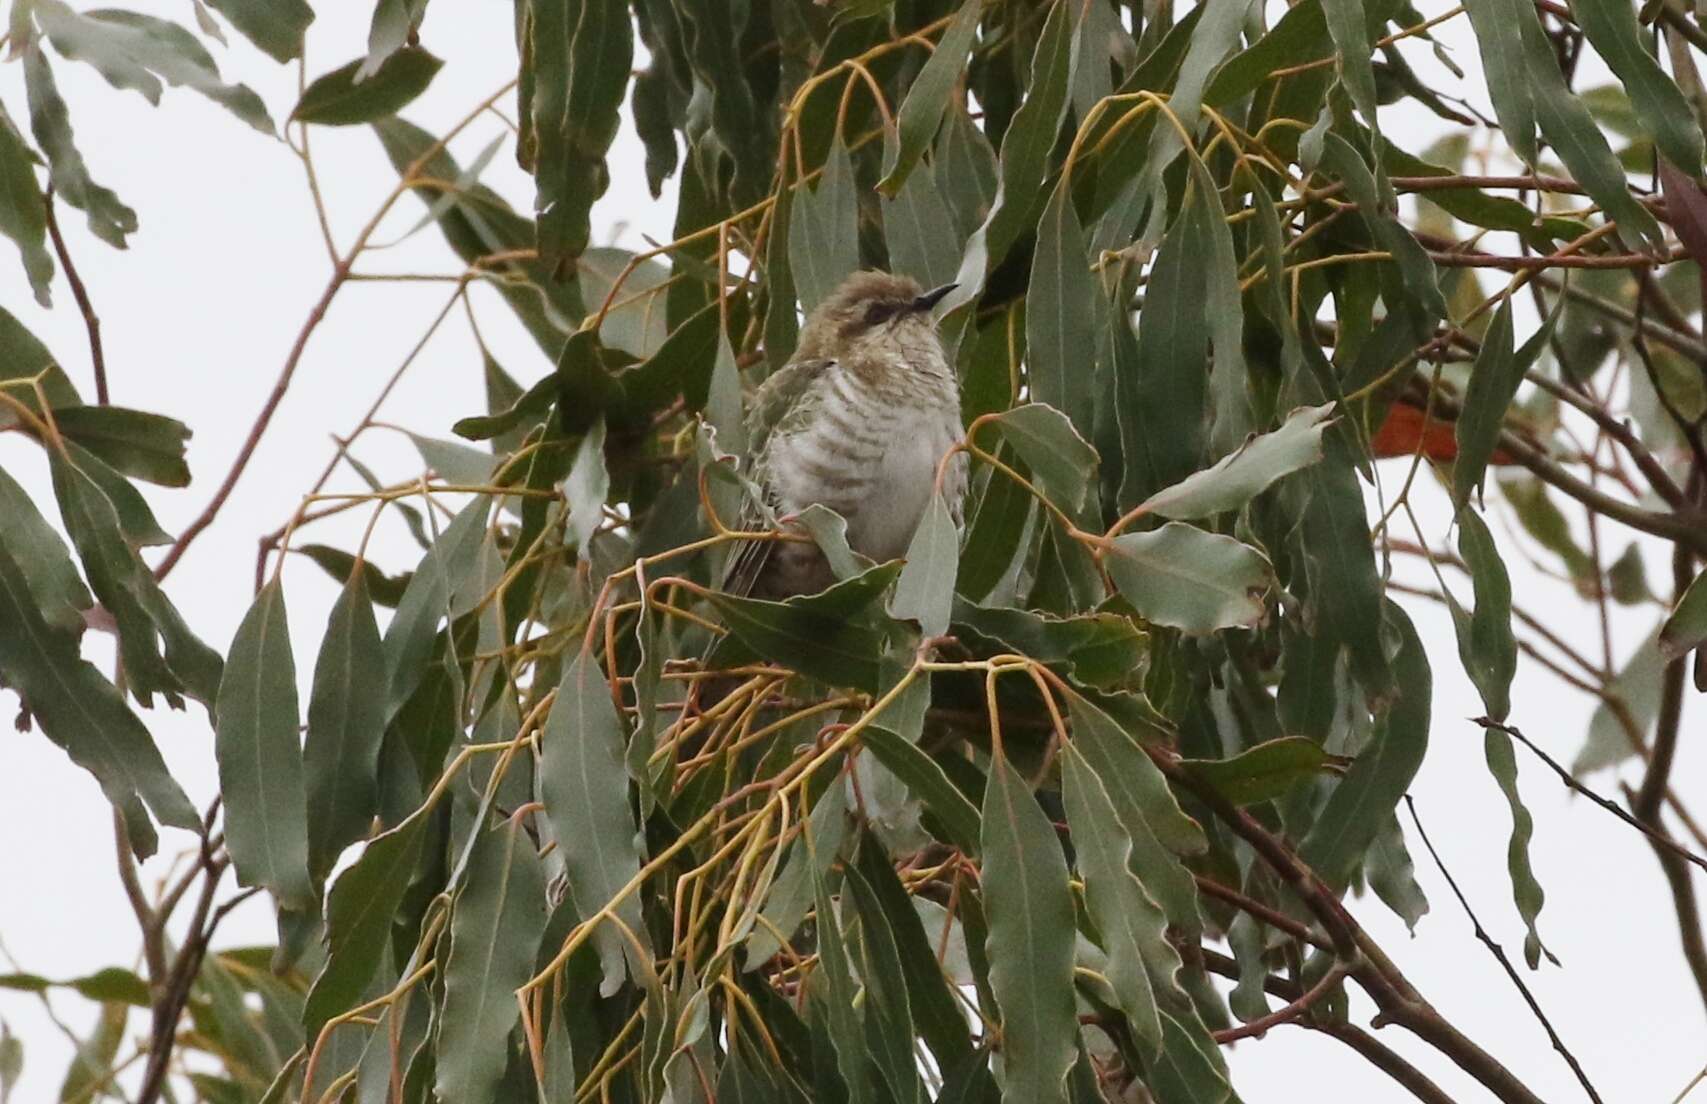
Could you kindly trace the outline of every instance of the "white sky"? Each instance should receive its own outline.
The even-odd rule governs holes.
[[[237,449],[330,271],[299,166],[292,154],[188,90],[169,90],[158,110],[57,58],[55,68],[92,173],[139,212],[143,228],[119,254],[86,233],[79,213],[61,206],[60,220],[102,321],[113,402],[172,414],[193,426],[191,489],[147,492],[164,526],[175,533],[200,510]],[[1607,1100],[1668,1102],[1707,1060],[1701,1004],[1680,955],[1669,897],[1648,846],[1637,834],[1566,791],[1520,748],[1523,792],[1536,819],[1535,869],[1548,894],[1541,932],[1563,963],[1526,979]],[[233,499],[171,577],[167,589],[199,633],[222,651],[249,603],[256,539],[282,522],[332,453],[331,435],[346,433],[449,295],[449,285],[352,283],[342,291],[308,348],[291,391]],[[136,962],[138,939],[114,872],[109,810],[92,780],[38,734],[13,735],[8,725],[0,743],[0,934],[22,969],[58,978]],[[1433,838],[1489,930],[1519,960],[1523,936],[1506,876],[1507,807],[1483,765],[1480,731],[1465,720],[1483,710],[1458,665],[1450,622],[1436,606],[1413,608],[1432,659],[1437,690],[1432,746],[1413,791]],[[1419,877],[1434,907],[1414,938],[1374,900],[1352,901],[1353,911],[1443,1014],[1502,1059],[1546,1101],[1580,1100],[1580,1091],[1413,839]],[[1248,1103],[1409,1099],[1394,1083],[1333,1040],[1292,1026],[1229,1050],[1235,1085]],[[406,116],[438,133],[515,73],[509,3],[435,4],[423,42],[450,62]],[[380,418],[446,438],[451,420],[484,404],[479,356],[460,311],[439,330]],[[369,130],[318,129],[312,139],[339,246],[346,246],[396,179]],[[625,130],[613,155],[614,186],[595,211],[595,240],[638,244],[640,232],[667,241],[671,209],[647,198],[638,142]],[[1514,688],[1514,723],[1568,762],[1586,726],[1590,703],[1525,660]],[[0,246],[0,298],[53,350],[89,398],[93,393],[83,326],[63,281],[51,313],[35,307],[9,246]],[[31,995],[0,990],[0,1015],[26,1044],[20,1103],[53,1098],[72,1052]],[[216,792],[210,728],[198,705],[187,716],[160,711],[145,716],[174,773],[200,805]],[[335,585],[311,563],[294,557],[284,570],[300,677],[306,682]],[[1599,633],[1585,606],[1508,554],[1519,597],[1592,655]],[[325,4],[309,35],[310,72],[324,72],[363,51],[369,3]],[[504,366],[525,385],[550,367],[489,288],[474,292],[482,331]],[[236,37],[220,55],[227,76],[252,84],[280,120],[296,99],[296,76]],[[461,266],[432,229],[357,266],[360,271],[458,273]],[[1488,1099],[1469,1078],[1395,1027],[1378,1034],[1461,1101]],[[421,465],[404,438],[374,429],[355,451],[385,478],[414,475]],[[1674,782],[1685,798],[1701,796],[1700,702],[1691,700]],[[238,910],[221,930],[221,945],[272,942],[271,912],[256,901]],[[0,464],[46,498],[46,475],[34,445],[0,436]],[[484,179],[527,211],[532,189],[506,145]],[[373,558],[390,571],[411,565],[418,552],[389,521],[377,535]],[[1404,145],[1419,150],[1431,117],[1391,108],[1382,117]],[[1615,632],[1621,657],[1653,625],[1655,611],[1619,612]],[[366,514],[304,532],[302,538],[353,548]],[[1448,513],[1436,487],[1418,494],[1429,536],[1444,540]],[[465,165],[503,126],[488,116],[452,147]],[[15,120],[25,118],[20,67],[0,68],[0,95]],[[168,830],[143,878],[153,882],[191,837]],[[70,995],[53,998],[60,1016],[81,1033],[93,1019],[93,1007]],[[134,0],[129,6],[193,24],[189,3]],[[392,224],[406,230],[422,209],[407,197]],[[1448,41],[1469,42],[1461,19],[1442,29]],[[1366,1025],[1374,1010],[1359,995],[1353,1019]],[[1649,555],[1650,579],[1669,576],[1658,556]],[[1405,472],[1390,463],[1383,473],[1390,490]],[[128,1025],[133,1041],[147,1030],[140,1012]],[[1474,48],[1456,55],[1475,78]],[[16,699],[0,694],[0,712],[10,719]],[[1627,535],[1608,526],[1615,556]],[[1604,774],[1592,782],[1609,795],[1617,789]]]

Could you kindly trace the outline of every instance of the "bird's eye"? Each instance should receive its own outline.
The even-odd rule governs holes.
[[[895,312],[895,308],[893,304],[879,301],[871,303],[865,311],[864,319],[865,325],[872,326],[882,323],[892,317]]]

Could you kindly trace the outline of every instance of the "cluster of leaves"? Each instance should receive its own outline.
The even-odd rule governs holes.
[[[345,583],[323,635],[304,714],[276,569],[222,658],[194,636],[157,583],[191,533],[154,569],[140,551],[169,541],[128,479],[187,484],[179,422],[83,400],[48,351],[0,311],[0,426],[40,441],[71,550],[18,483],[0,472],[0,674],[41,730],[102,782],[139,857],[155,850],[154,822],[201,833],[210,888],[226,865],[277,904],[278,946],[181,958],[144,982],[121,970],[65,983],[111,1011],[80,1062],[116,1054],[128,1004],[156,1008],[147,1090],[161,1091],[181,1009],[222,1073],[189,1075],[205,1099],[1100,1101],[1143,1087],[1160,1102],[1234,1100],[1219,1045],[1292,1019],[1405,1065],[1347,1020],[1347,976],[1407,1027],[1434,1013],[1388,963],[1377,968],[1336,898],[1365,886],[1413,926],[1426,909],[1395,813],[1429,744],[1432,663],[1385,576],[1423,454],[1449,460],[1458,552],[1415,548],[1473,583],[1468,610],[1443,585],[1464,666],[1495,722],[1506,719],[1518,653],[1508,572],[1477,503],[1490,464],[1522,462],[1499,498],[1586,591],[1651,601],[1635,555],[1608,567],[1575,543],[1556,495],[1674,544],[1683,572],[1702,554],[1702,352],[1691,258],[1707,251],[1700,123],[1628,7],[1580,3],[1555,31],[1529,3],[1468,3],[1504,144],[1560,198],[1537,211],[1456,170],[1464,145],[1430,162],[1381,133],[1377,107],[1401,96],[1460,120],[1394,47],[1430,26],[1405,0],[1302,0],[1275,19],[1239,0],[1171,4],[640,0],[517,0],[519,157],[538,183],[533,218],[478,182],[498,143],[463,168],[441,140],[396,116],[441,67],[420,41],[426,0],[380,0],[366,54],[312,82],[290,117],[296,125],[370,125],[396,169],[473,280],[490,280],[555,367],[526,390],[488,359],[489,409],[454,426],[470,444],[417,438],[436,483],[387,487],[350,462],[425,546],[419,565],[393,578],[350,551],[298,544]],[[902,565],[862,561],[829,510],[799,519],[840,580],[824,593],[772,603],[716,591],[742,501],[742,392],[792,355],[801,315],[860,266],[956,285],[941,326],[962,383],[972,477],[964,539],[935,502]],[[15,0],[10,31],[53,190],[119,246],[136,216],[86,174],[49,69],[48,48],[152,99],[164,83],[194,87],[270,133],[268,113],[184,28],[150,17]],[[215,719],[223,834],[186,800],[120,689],[80,656],[85,623],[111,625],[131,697],[199,700]],[[605,163],[626,100],[644,146],[651,190],[676,189],[676,240],[643,254],[589,247],[591,206],[624,167]],[[1707,639],[1707,584],[1696,580],[1624,675],[1597,683],[1619,755],[1643,748],[1666,697],[1658,676]],[[1560,402],[1600,411],[1606,362],[1627,366],[1640,432],[1615,433],[1667,508],[1612,498],[1577,477]],[[41,185],[26,139],[0,116],[0,221],[43,302],[53,275]],[[1390,510],[1372,527],[1364,506],[1381,428],[1396,408],[1451,427],[1451,452],[1418,454]],[[1531,966],[1544,952],[1511,741],[1489,728],[1488,766],[1513,806],[1512,874]],[[298,0],[209,0],[274,59],[298,58],[312,12]],[[1553,40],[1592,46],[1621,83],[1586,103],[1570,95]],[[1603,126],[1667,165],[1667,204],[1634,193]],[[1474,1043],[1428,1036],[1505,1100],[1534,1099]],[[1512,299],[1528,283],[1548,320],[1520,344]],[[1692,72],[1688,14],[1667,25],[1675,73]],[[1529,257],[1483,252],[1486,232],[1515,234]],[[1487,298],[1474,275],[1484,267],[1518,274]],[[1656,329],[1643,315],[1652,289],[1671,310]],[[1421,215],[1401,219],[1400,192],[1427,195]],[[337,266],[332,295],[372,229]]]

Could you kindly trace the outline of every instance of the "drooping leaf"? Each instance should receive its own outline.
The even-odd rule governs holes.
[[[64,1104],[71,1104],[92,1098],[112,1076],[120,1047],[123,1042],[129,1009],[123,1002],[107,1002],[101,1005],[98,1017],[88,1036],[77,1041],[77,1048],[57,1098]]]
[[[958,532],[942,494],[933,494],[909,546],[904,567],[898,577],[889,612],[897,618],[916,620],[926,636],[937,636],[947,632],[953,603],[959,548]]]
[[[978,810],[950,780],[940,765],[914,743],[882,726],[872,725],[862,731],[861,740],[868,751],[879,760],[886,769],[903,782],[934,816],[948,834],[948,842],[969,854],[977,854],[980,836],[980,815]]]
[[[265,886],[287,908],[306,912],[318,903],[310,876],[302,749],[298,736],[299,712],[295,671],[281,582],[276,578],[263,587],[235,635],[221,682],[215,715],[215,748],[224,808],[226,845],[241,884]]]
[[[63,540],[42,515],[24,488],[0,468],[0,515],[7,518],[6,526],[0,528],[0,544],[12,557],[25,579],[39,616],[54,628],[77,636],[84,628],[83,612],[94,605],[94,599],[80,577]]]
[[[1409,617],[1396,606],[1389,605],[1385,618],[1400,633],[1400,649],[1393,662],[1397,696],[1380,716],[1372,739],[1333,790],[1301,846],[1301,857],[1332,886],[1344,886],[1349,882],[1388,815],[1394,809],[1413,779],[1427,747],[1431,706],[1432,678],[1428,659]]]
[[[1316,462],[1322,455],[1322,435],[1327,427],[1331,404],[1294,410],[1279,429],[1253,438],[1214,465],[1152,495],[1137,507],[1139,512],[1181,520],[1201,518],[1239,508],[1282,477]]]
[[[32,133],[48,161],[51,183],[56,196],[86,212],[90,231],[115,248],[126,248],[126,236],[137,229],[137,216],[114,192],[94,182],[75,143],[67,105],[58,91],[45,53],[39,44],[33,44],[24,52],[24,70]]]
[[[1637,115],[1665,158],[1690,176],[1700,175],[1703,152],[1703,135],[1689,101],[1643,46],[1634,10],[1624,4],[1596,4],[1579,0],[1571,5],[1571,12],[1588,40],[1625,88]]]
[[[1515,351],[1511,305],[1508,297],[1499,307],[1478,352],[1455,431],[1458,450],[1453,473],[1453,501],[1461,510],[1473,490],[1479,490],[1488,464],[1495,451],[1504,416],[1525,375],[1549,339],[1560,312],[1556,308],[1534,335]]]
[[[399,713],[422,680],[439,626],[448,613],[451,597],[458,583],[469,575],[479,549],[491,503],[478,496],[455,515],[417,567],[384,634],[387,695],[387,723]]]
[[[216,102],[259,131],[272,136],[275,128],[262,100],[250,87],[223,82],[213,57],[189,31],[171,21],[133,11],[108,9],[83,14],[74,11],[60,0],[31,0],[36,19],[57,50],[68,59],[86,61],[115,87],[136,89],[155,104],[163,84],[187,87]]]
[[[1172,521],[1158,529],[1143,533],[1126,533],[1114,539],[1105,551],[1105,565],[1121,593],[1147,621],[1197,634],[1233,627],[1254,628],[1267,610],[1263,598],[1272,583],[1272,568],[1260,553],[1235,539]]]
[[[619,112],[629,81],[633,50],[633,29],[628,5],[620,0],[550,0],[530,5],[529,26],[533,85],[529,122],[535,152],[536,214],[540,259],[549,267],[581,254],[589,244],[591,207],[608,186],[610,175],[604,159],[619,127]]]
[[[0,677],[25,700],[45,735],[96,777],[109,801],[124,808],[139,794],[152,814],[164,824],[195,830],[201,818],[171,775],[146,728],[108,680],[79,655],[76,636],[43,620],[25,574],[10,551],[11,534],[0,540]]]
[[[909,88],[897,117],[898,142],[887,162],[884,178],[878,184],[879,190],[892,197],[898,194],[924,152],[932,143],[951,102],[951,93],[966,64],[968,51],[973,43],[983,2],[979,0],[964,0],[951,23]]]
[[[840,1073],[840,1089],[850,1104],[875,1104],[881,1100],[868,1067],[868,1047],[855,1002],[857,990],[843,929],[832,900],[826,862],[813,860],[815,902],[815,927],[818,943],[819,964],[824,980],[819,991],[823,996],[824,1026],[834,1052],[833,1064]]]
[[[364,78],[373,74],[393,52],[404,47],[412,35],[418,32],[427,4],[427,0],[377,0],[370,25],[368,39],[369,52],[359,77]]]
[[[1429,910],[1429,903],[1415,877],[1413,862],[1405,844],[1403,833],[1396,815],[1391,817],[1369,849],[1365,872],[1370,886],[1381,900],[1405,922],[1411,932]]]
[[[339,875],[327,897],[326,920],[327,959],[308,993],[303,1012],[303,1024],[308,1039],[316,1039],[326,1021],[358,1004],[389,949],[392,925],[419,862],[431,819],[431,811],[422,809],[368,843],[357,860]]]
[[[618,902],[617,897],[639,873],[635,824],[628,797],[628,777],[624,761],[624,730],[596,656],[582,651],[566,666],[542,734],[541,795],[557,839],[575,842],[564,850],[569,893],[580,916],[590,918],[606,908],[644,942],[646,937],[637,896],[632,890]],[[627,975],[624,964],[629,945],[614,923],[601,922],[592,935],[603,966],[602,994],[609,996],[622,986]]]
[[[1541,941],[1536,925],[1537,918],[1546,896],[1534,873],[1529,852],[1529,844],[1533,834],[1533,820],[1522,800],[1517,783],[1517,765],[1511,737],[1494,727],[1484,727],[1484,750],[1487,764],[1507,801],[1513,822],[1507,853],[1514,898],[1527,930],[1523,953],[1530,969],[1536,969],[1543,954],[1557,963]]]
[[[809,312],[828,297],[846,276],[859,266],[857,197],[852,163],[847,149],[839,138],[832,144],[815,191],[798,184],[792,193],[789,211],[789,265],[802,306]]]
[[[1006,1104],[1066,1104],[1066,1077],[1076,1058],[1078,1030],[1073,992],[1074,922],[1067,867],[1054,831],[1025,782],[1000,752],[993,756],[983,809],[983,898],[989,924],[987,943],[991,984],[1001,1012],[1004,1080],[1002,1098]]]
[[[1451,605],[1461,660],[1481,696],[1491,718],[1502,722],[1510,712],[1510,687],[1517,665],[1517,645],[1511,629],[1511,582],[1488,527],[1474,511],[1466,509],[1459,515],[1459,551],[1471,573],[1475,599],[1474,612],[1466,614],[1454,599]]]
[[[1037,225],[1037,241],[1026,300],[1027,371],[1032,397],[1061,411],[1081,434],[1091,433],[1093,425],[1093,359],[1089,354],[1095,345],[1095,318],[1092,306],[1099,291],[1092,275],[1083,232],[1071,200],[1070,181],[1064,176],[1054,189]]]
[[[1572,773],[1579,776],[1623,762],[1637,753],[1637,742],[1645,740],[1658,714],[1665,662],[1658,648],[1658,633],[1649,634],[1631,654],[1605,688],[1607,695],[1591,714],[1585,742],[1572,764]]]
[[[34,160],[28,146],[8,115],[0,110],[0,232],[13,241],[19,251],[25,272],[38,303],[45,308],[51,305],[50,285],[55,271],[54,263],[47,250],[44,200],[35,175]]]
[[[1171,988],[1179,963],[1177,953],[1166,940],[1167,919],[1131,870],[1132,842],[1118,816],[1110,796],[1073,741],[1062,749],[1063,795],[1089,910],[1101,933],[1108,963],[1104,971],[1135,1035],[1152,1057],[1160,1051],[1163,1036],[1149,970],[1152,963],[1158,968],[1158,983]]]
[[[316,78],[305,90],[291,114],[291,120],[322,125],[352,125],[366,123],[394,114],[419,96],[435,77],[443,62],[421,47],[404,47],[389,56],[376,72],[359,81],[355,78],[364,61],[358,59]]]
[[[861,873],[861,868],[873,869],[869,862],[844,868],[842,901],[844,909],[859,916],[858,965],[864,988],[862,1009],[867,1051],[889,1096],[894,1100],[916,1104],[923,1101],[914,1041],[915,1025],[908,992],[934,983],[946,998],[947,994],[939,979],[922,973],[926,963],[913,962],[913,977],[904,969],[892,923],[904,919],[918,920],[903,897],[900,912],[892,912],[881,904]],[[935,967],[934,957],[927,959],[928,966]]]
[[[262,50],[282,64],[301,56],[306,29],[315,17],[306,0],[205,0],[209,5],[230,20],[236,29]]]
[[[999,264],[1024,231],[1032,225],[1048,163],[1069,104],[1079,40],[1072,23],[1072,5],[1055,5],[1049,11],[1032,56],[1026,96],[1003,135],[999,164],[999,183],[985,219],[972,234],[957,280],[958,288],[943,301],[945,313],[952,313],[982,295],[987,274]]]
[[[445,994],[437,1036],[436,1090],[441,1100],[491,1100],[504,1074],[509,1037],[521,1014],[515,992],[532,976],[535,954],[546,926],[545,886],[540,863],[529,834],[513,817],[494,829],[477,822],[466,884],[457,896],[451,917],[449,958],[444,968]]]
[[[1528,76],[1522,29],[1523,5],[1521,0],[1473,0],[1466,4],[1473,25],[1494,111],[1507,142],[1526,164],[1534,164],[1537,156],[1534,88]]]
[[[1146,283],[1145,300],[1135,346],[1125,334],[1114,334],[1114,396],[1125,471],[1119,485],[1119,503],[1123,511],[1201,468],[1206,458],[1209,412],[1207,388],[1209,334],[1204,315],[1206,299],[1205,273],[1199,259],[1209,244],[1201,240],[1202,220],[1181,216],[1162,242]],[[1126,311],[1115,309],[1110,325],[1126,326]],[[1206,198],[1197,194],[1190,202],[1201,206]]]
[[[309,826],[309,860],[316,881],[324,880],[342,849],[365,835],[378,808],[377,768],[380,746],[386,725],[385,702],[374,690],[385,685],[385,658],[364,573],[351,573],[330,614],[314,670],[303,759]]]
[[[1274,799],[1322,775],[1335,761],[1316,741],[1304,736],[1289,736],[1263,742],[1227,759],[1182,759],[1181,766],[1198,779],[1206,783],[1234,805],[1245,805]]]
[[[813,901],[816,881],[841,851],[848,829],[847,786],[831,785],[819,798],[810,815],[803,833],[791,846],[781,871],[771,885],[769,896],[746,943],[746,970],[754,970],[768,962],[799,927]]]

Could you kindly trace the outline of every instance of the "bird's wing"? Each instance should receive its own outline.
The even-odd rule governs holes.
[[[814,359],[790,362],[770,376],[759,388],[745,422],[748,456],[742,472],[757,485],[773,512],[779,504],[769,470],[771,440],[781,431],[786,433],[809,415],[815,403],[817,390],[833,360]],[[727,561],[721,589],[726,593],[742,597],[750,593],[759,578],[776,542],[747,540],[739,543]],[[737,528],[752,532],[766,525],[764,513],[751,499],[744,501]]]

